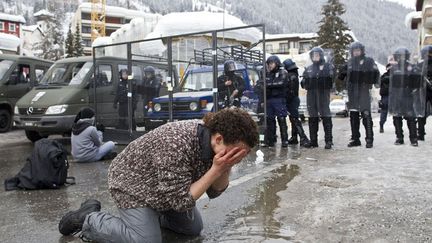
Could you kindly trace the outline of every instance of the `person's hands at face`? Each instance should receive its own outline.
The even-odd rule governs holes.
[[[222,173],[227,171],[233,166],[241,161],[250,152],[250,148],[242,142],[237,143],[228,145],[224,144],[223,139],[221,135],[215,135],[216,137],[213,142],[213,149],[216,155],[213,159],[213,165],[218,171]]]

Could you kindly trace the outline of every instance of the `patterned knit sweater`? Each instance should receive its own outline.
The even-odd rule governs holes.
[[[170,123],[166,124],[142,136],[131,143],[113,160],[109,168],[108,181],[110,193],[119,208],[135,208],[150,207],[159,211],[173,210],[178,211],[189,210],[195,206],[195,202],[190,193],[190,185],[199,179],[210,169],[214,155],[210,142],[210,131],[205,128],[200,120],[193,120]],[[207,192],[209,198],[218,197],[219,193],[210,188]]]

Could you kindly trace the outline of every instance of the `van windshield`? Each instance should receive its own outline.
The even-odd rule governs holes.
[[[77,81],[71,82],[74,77],[77,76],[81,69],[85,66],[86,62],[80,62],[78,63],[57,63],[52,66],[48,71],[41,81],[41,85],[60,85],[64,86],[69,85],[75,85],[81,83]],[[90,69],[91,65],[90,63],[90,67],[87,65],[88,70],[83,70],[84,74],[80,74],[80,76],[85,77],[85,75]],[[78,76],[76,80],[79,80]]]
[[[4,76],[8,70],[9,70],[13,63],[13,61],[9,60],[0,60],[0,80],[3,79]]]
[[[182,89],[183,92],[194,91],[211,91],[213,87],[213,73],[214,72],[211,71],[207,72],[190,72],[187,76],[183,82]],[[222,72],[218,72],[218,76],[219,76],[223,73]]]
[[[81,84],[86,76],[89,72],[93,64],[92,62],[86,62],[83,67],[79,69],[78,73],[75,74],[72,79],[69,85],[77,85]]]

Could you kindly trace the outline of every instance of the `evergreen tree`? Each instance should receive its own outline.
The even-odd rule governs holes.
[[[44,37],[41,42],[35,44],[33,50],[35,55],[41,58],[55,61],[63,57],[64,53],[64,49],[63,45],[64,43],[64,39],[62,29],[62,24],[60,23],[61,15],[54,14],[49,18],[47,20],[47,30]]]
[[[348,33],[349,29],[346,22],[342,20],[341,15],[345,13],[345,6],[338,0],[328,0],[326,4],[323,5],[321,11],[323,18],[318,23],[320,24],[318,33],[317,45],[321,46],[324,49],[331,49],[333,52],[333,63],[338,71],[341,66],[346,62],[346,51],[349,44],[353,41],[351,36]],[[340,80],[337,80],[336,87],[339,90],[343,85]]]
[[[79,57],[84,55],[84,50],[83,48],[81,35],[80,30],[80,26],[77,22],[76,27],[76,29],[74,34],[73,43],[74,49],[73,47],[74,52],[74,56]]]
[[[74,37],[71,31],[71,25],[69,25],[69,28],[66,39],[65,44],[66,54],[65,52],[66,57],[73,57],[74,55]]]

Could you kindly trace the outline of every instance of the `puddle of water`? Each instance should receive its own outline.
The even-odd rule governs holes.
[[[266,181],[250,191],[252,204],[232,213],[228,218],[226,222],[234,222],[229,224],[224,228],[229,228],[230,230],[223,232],[223,236],[217,242],[236,242],[240,241],[255,242],[286,242],[292,239],[295,235],[294,231],[286,227],[282,227],[282,225],[278,220],[274,218],[274,212],[280,203],[280,198],[277,193],[286,189],[288,184],[293,178],[299,174],[299,167],[296,165],[285,165],[272,172],[274,174],[269,178]]]

